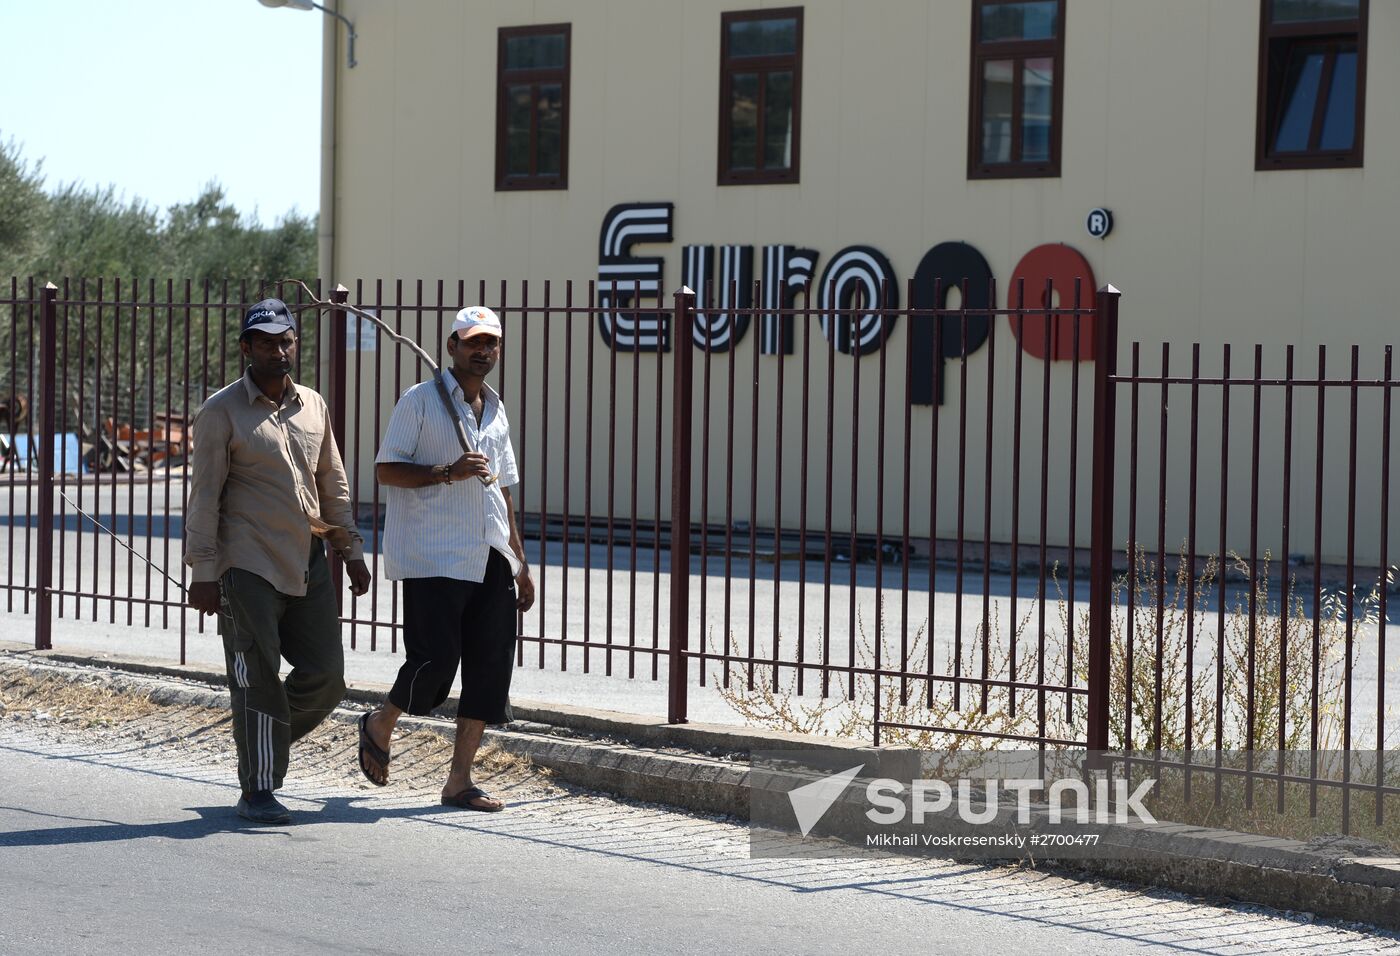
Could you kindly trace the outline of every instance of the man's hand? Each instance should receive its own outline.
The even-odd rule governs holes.
[[[453,481],[457,481],[472,477],[487,478],[491,476],[489,459],[482,453],[473,451],[465,453],[451,465],[450,474]]]
[[[524,567],[515,579],[517,590],[517,600],[516,605],[518,610],[523,613],[528,611],[533,605],[535,598],[535,586],[528,567]]]
[[[199,611],[201,615],[211,615],[219,613],[221,602],[220,584],[216,581],[192,582],[189,586],[187,592],[187,605]]]
[[[367,593],[372,581],[372,576],[363,559],[354,559],[346,562],[345,566],[350,578],[350,590],[352,594],[358,596]]]

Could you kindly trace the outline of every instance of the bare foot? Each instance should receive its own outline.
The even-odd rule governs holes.
[[[379,786],[385,785],[388,780],[388,768],[393,724],[386,721],[382,710],[376,710],[367,715],[362,722],[362,732],[367,741],[362,740],[359,758],[362,771],[369,780]],[[372,746],[364,746],[365,742]]]
[[[367,723],[370,737],[378,746],[386,752],[390,751],[392,733],[396,723],[389,723],[383,710],[377,709],[371,713]]]

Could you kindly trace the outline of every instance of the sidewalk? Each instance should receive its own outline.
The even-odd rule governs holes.
[[[0,887],[8,918],[0,922],[0,950],[25,954],[280,953],[293,944],[299,953],[423,953],[447,948],[489,953],[727,953],[902,952],[918,941],[936,940],[938,953],[1038,952],[1263,954],[1378,953],[1394,949],[1395,934],[1254,907],[1217,905],[1173,893],[1086,883],[1022,869],[886,856],[852,859],[774,860],[749,857],[747,830],[736,822],[601,796],[502,769],[487,784],[511,802],[505,814],[467,814],[436,805],[437,780],[371,788],[353,767],[353,724],[318,729],[314,760],[301,759],[283,797],[299,823],[293,828],[258,828],[236,818],[230,804],[228,735],[212,713],[210,730],[191,742],[183,708],[137,747],[79,731],[57,720],[0,720],[0,744],[17,785],[0,809]]]
[[[846,751],[853,759],[873,753],[871,749],[830,739],[702,724],[670,726],[662,721],[593,709],[565,707],[517,700],[517,723],[488,733],[496,745],[553,771],[560,779],[647,802],[747,819],[749,802],[748,753],[754,750],[827,748]],[[1052,869],[1164,887],[1199,896],[1222,897],[1400,929],[1400,859],[1351,857],[1342,852],[1324,852],[1294,841],[1163,823],[1155,827],[1124,827],[1117,837],[1133,845],[1136,855],[1128,859],[1076,861],[1056,864]],[[74,672],[64,661],[122,673],[151,675],[166,699],[177,700],[190,695],[207,703],[225,679],[221,670],[60,651],[37,652],[12,643],[0,643],[0,666],[56,667]],[[347,696],[352,705],[378,702],[387,687],[356,680]],[[420,724],[450,735],[451,722],[423,719]],[[336,719],[354,721],[354,712],[342,709]]]

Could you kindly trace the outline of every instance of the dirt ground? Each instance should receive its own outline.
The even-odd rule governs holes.
[[[95,670],[65,669],[49,672],[17,666],[0,667],[0,723],[23,722],[27,732],[73,741],[78,738],[100,748],[161,748],[197,764],[228,766],[230,784],[236,783],[236,754],[230,729],[231,716],[226,706],[177,702],[178,695],[158,692],[153,684]],[[421,727],[409,729],[402,722],[393,742],[390,784],[376,789],[362,776],[357,763],[357,714],[341,710],[292,747],[289,778],[312,779],[350,789],[437,795],[446,777],[451,759],[451,724],[443,721],[444,734]],[[551,780],[549,772],[487,743],[479,750],[474,780],[488,791],[508,801],[566,790]],[[207,691],[187,696],[212,697]]]

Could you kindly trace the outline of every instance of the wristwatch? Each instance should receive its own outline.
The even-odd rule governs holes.
[[[432,467],[431,472],[432,477],[439,483],[448,484],[452,484],[451,471],[451,466],[446,464],[438,465]]]

